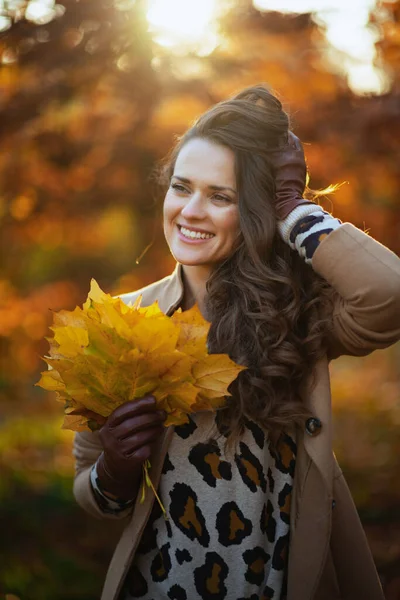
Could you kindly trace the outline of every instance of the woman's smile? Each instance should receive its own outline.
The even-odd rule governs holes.
[[[188,227],[181,225],[177,225],[178,229],[181,239],[185,242],[194,243],[203,242],[215,237],[214,234],[205,232],[201,230],[194,228]]]

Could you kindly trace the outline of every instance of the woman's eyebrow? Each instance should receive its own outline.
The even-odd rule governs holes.
[[[219,191],[228,190],[235,194],[238,193],[233,188],[226,186],[209,185],[208,188],[214,190]],[[191,183],[191,180],[177,175],[172,175],[172,177],[178,179],[183,182],[189,184]]]

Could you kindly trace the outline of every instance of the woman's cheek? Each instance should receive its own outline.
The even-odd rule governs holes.
[[[175,217],[179,213],[180,209],[180,202],[178,198],[172,193],[174,192],[168,191],[165,197],[163,210],[165,219],[171,219]]]
[[[163,209],[164,226],[167,227],[171,217],[171,204],[170,200],[167,195],[164,200]]]

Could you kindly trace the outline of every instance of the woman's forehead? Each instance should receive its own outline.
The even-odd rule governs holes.
[[[232,150],[228,148],[205,139],[195,138],[186,143],[180,151],[175,162],[174,175],[191,180],[203,180],[210,185],[214,185],[230,187],[235,187],[236,182],[235,171],[235,156]]]

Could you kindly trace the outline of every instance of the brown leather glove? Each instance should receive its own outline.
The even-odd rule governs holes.
[[[306,177],[307,169],[302,145],[299,139],[292,132],[288,132],[288,142],[279,150],[268,152],[268,158],[271,164],[275,178],[275,207],[278,220],[283,220],[293,209],[302,204],[315,204],[303,198],[306,181]]]
[[[143,462],[150,457],[153,442],[161,435],[164,429],[163,422],[167,416],[165,412],[157,410],[154,397],[148,396],[125,403],[113,411],[99,432],[99,436],[104,449],[97,462],[97,472],[100,483],[105,491],[123,500],[135,499],[140,486]]]

